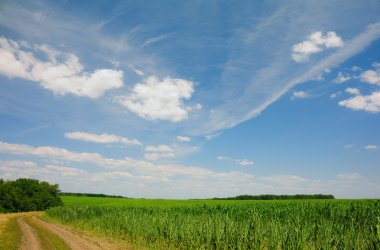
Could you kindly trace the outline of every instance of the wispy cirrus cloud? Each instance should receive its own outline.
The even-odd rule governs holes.
[[[346,39],[345,46],[322,58],[317,62],[308,65],[300,64],[298,68],[293,65],[289,60],[289,51],[285,51],[282,46],[280,51],[276,51],[277,55],[276,61],[270,62],[268,66],[262,68],[254,73],[250,73],[250,78],[244,79],[247,84],[238,92],[231,92],[224,103],[214,108],[209,115],[208,120],[203,126],[194,129],[195,133],[206,134],[210,134],[227,128],[231,128],[242,122],[249,120],[256,117],[270,105],[277,100],[291,89],[297,85],[308,81],[314,79],[324,73],[327,68],[332,68],[345,61],[363,50],[374,41],[380,37],[380,22],[368,25],[364,31],[362,31],[350,39]],[[377,102],[372,99],[377,99],[376,95],[368,97],[370,103]],[[235,70],[243,75],[248,73],[241,70]],[[238,100],[232,103],[227,100]],[[239,77],[235,73],[230,75]],[[360,102],[368,103],[367,100]],[[235,63],[239,63],[238,59]]]
[[[142,48],[158,42],[162,40],[166,39],[170,36],[166,34],[167,35],[161,35],[149,38],[143,43],[141,47],[142,47]]]

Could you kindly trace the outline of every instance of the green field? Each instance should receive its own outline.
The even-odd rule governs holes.
[[[66,206],[49,209],[46,214],[52,218],[64,223],[101,235],[106,235],[113,238],[126,240],[138,247],[146,247],[152,249],[380,249],[380,200],[335,200],[257,201],[175,200],[163,200],[77,197],[62,197]]]
[[[76,196],[60,196],[65,206],[105,206],[118,207],[122,206],[145,207],[174,207],[207,205],[208,206],[218,205],[251,204],[258,201],[242,200],[178,200],[156,199],[141,199],[119,198],[90,197]],[[276,201],[278,202],[282,202],[282,201]],[[271,201],[272,202],[277,202],[275,201]]]

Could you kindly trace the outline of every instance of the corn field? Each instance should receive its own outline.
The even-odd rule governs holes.
[[[340,201],[258,201],[242,204],[228,204],[189,206],[173,207],[141,207],[81,206],[59,207],[47,210],[47,216],[57,220],[64,224],[69,224],[82,229],[91,231],[96,234],[109,236],[114,238],[127,240],[137,247],[144,247],[152,249],[380,249],[380,200],[342,200]]]

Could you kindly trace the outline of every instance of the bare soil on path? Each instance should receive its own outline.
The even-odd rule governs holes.
[[[0,214],[0,235],[5,232],[4,227],[10,219],[14,218],[18,224],[22,232],[21,242],[19,242],[19,250],[30,250],[51,249],[51,247],[45,246],[43,242],[39,238],[39,234],[44,233],[37,229],[41,227],[56,235],[64,241],[72,250],[93,250],[104,249],[108,250],[119,249],[131,249],[126,242],[110,241],[101,237],[90,236],[87,232],[78,231],[74,228],[61,225],[46,221],[39,218],[42,214],[42,212],[27,212],[25,213]],[[1,245],[0,249],[3,249]]]
[[[51,223],[41,220],[34,216],[33,215],[33,220],[35,221],[52,232],[56,234],[60,237],[69,245],[71,249],[76,250],[92,250],[105,249],[97,244],[81,237],[61,227]]]
[[[16,219],[23,233],[22,241],[21,242],[19,250],[37,250],[41,249],[41,245],[39,240],[31,226],[30,226],[24,221],[24,217],[20,217]]]

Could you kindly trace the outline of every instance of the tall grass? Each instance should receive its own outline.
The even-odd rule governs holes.
[[[207,249],[380,249],[379,229],[380,205],[380,200],[358,200],[356,201],[264,201],[240,204],[219,205],[209,206],[155,207],[133,207],[77,206],[52,208],[47,211],[47,215],[64,223],[68,224],[100,234],[118,238],[124,238],[139,246],[144,245],[152,248]]]

